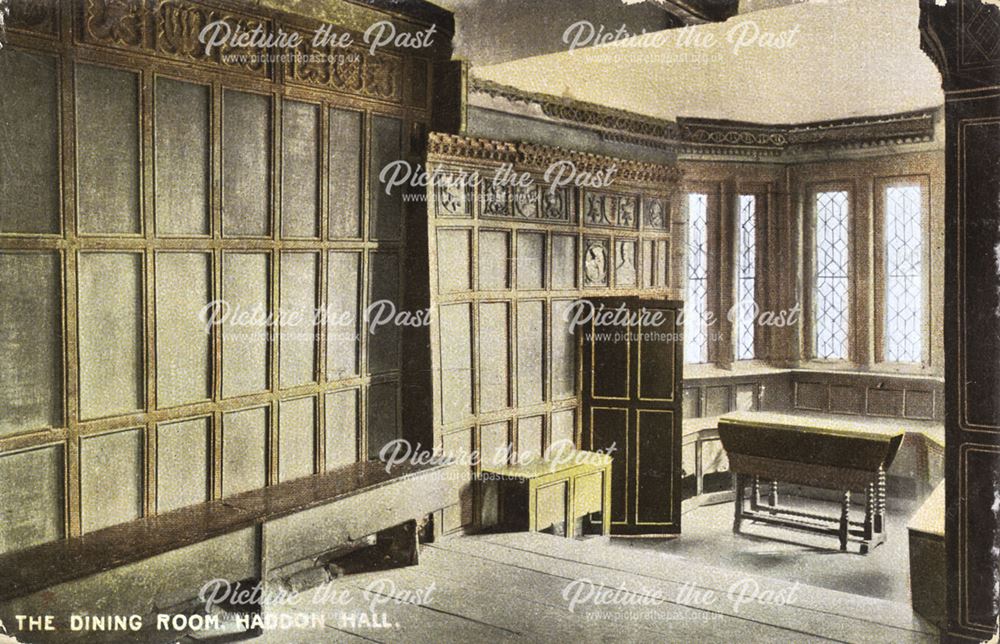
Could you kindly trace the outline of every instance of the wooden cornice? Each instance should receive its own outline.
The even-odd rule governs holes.
[[[679,153],[709,154],[727,156],[774,156],[817,149],[866,147],[929,141],[933,139],[936,108],[887,115],[871,116],[796,124],[760,124],[747,122],[681,117],[675,121],[656,118],[576,100],[523,91],[515,88],[470,77],[469,94],[478,94],[533,106],[551,119],[599,132],[605,139],[673,149]]]
[[[511,142],[433,132],[429,134],[428,151],[429,160],[462,163],[475,162],[485,162],[490,164],[507,163],[520,170],[543,174],[547,168],[558,162],[568,161],[573,163],[579,172],[602,173],[613,167],[615,171],[616,182],[638,186],[652,186],[661,189],[679,184],[682,173],[676,166],[631,160],[582,152],[558,147],[524,142]]]

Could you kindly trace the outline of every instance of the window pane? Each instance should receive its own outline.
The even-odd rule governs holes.
[[[843,191],[816,193],[816,264],[814,288],[814,357],[826,359],[846,359],[848,355],[847,347],[848,329],[849,246],[848,241],[848,193]]]
[[[707,194],[693,193],[688,195],[687,266],[687,288],[685,309],[684,354],[686,363],[703,363],[707,361],[707,266]]]
[[[887,187],[885,198],[885,234],[886,254],[885,277],[885,318],[884,351],[886,361],[918,363],[922,361],[922,291],[923,255],[921,190],[919,186]]]
[[[736,341],[735,346],[735,359],[746,360],[755,358],[754,342],[755,338],[755,315],[756,311],[755,296],[756,228],[756,197],[752,195],[740,195],[739,210],[737,296],[737,306],[735,324]]]

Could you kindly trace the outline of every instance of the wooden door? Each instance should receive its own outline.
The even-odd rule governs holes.
[[[576,328],[581,347],[582,373],[581,383],[582,425],[580,448],[590,450],[612,450],[613,461],[611,481],[611,535],[671,535],[680,533],[681,483],[682,337],[677,323],[682,302],[629,298],[592,298],[592,315]]]

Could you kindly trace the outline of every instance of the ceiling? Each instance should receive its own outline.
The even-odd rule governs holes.
[[[606,45],[560,52],[492,65],[473,65],[474,76],[527,91],[576,99],[670,120],[680,116],[789,124],[901,112],[939,106],[944,102],[939,72],[919,47],[919,4],[913,0],[809,0],[771,9],[765,0],[747,4],[757,9],[720,22],[667,30]],[[760,46],[767,38],[772,46]]]

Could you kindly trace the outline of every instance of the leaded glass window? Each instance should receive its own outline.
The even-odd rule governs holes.
[[[824,359],[846,359],[848,355],[848,325],[849,315],[848,292],[849,286],[848,193],[844,191],[818,192],[815,197],[816,224],[815,229],[815,269],[813,315],[814,339],[814,357]]]
[[[739,195],[737,298],[734,325],[736,336],[734,346],[736,360],[748,360],[755,358],[755,320],[757,309],[755,301],[756,237],[756,197],[752,195]]]
[[[887,187],[885,195],[885,283],[884,287],[885,299],[884,352],[886,362],[917,363],[922,361],[923,295],[923,250],[921,190],[917,185]]]
[[[686,363],[704,363],[708,360],[707,296],[708,261],[707,234],[707,195],[702,193],[690,193],[688,197],[687,256],[687,288],[684,319],[684,334],[685,340],[684,355]]]

